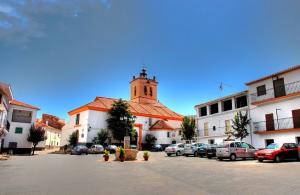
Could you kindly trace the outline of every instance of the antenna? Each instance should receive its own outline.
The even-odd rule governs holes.
[[[223,83],[222,81],[219,86],[220,93],[220,97],[224,96],[223,95],[224,87],[233,87],[231,85]]]

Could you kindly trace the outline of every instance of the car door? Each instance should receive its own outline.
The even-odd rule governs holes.
[[[239,158],[246,158],[246,149],[242,147],[242,143],[240,142],[235,142],[236,157]]]
[[[292,159],[298,159],[299,155],[298,157],[299,153],[298,155],[298,146],[295,144],[291,143],[290,145],[289,143],[290,149],[290,155]]]
[[[283,159],[287,159],[291,158],[290,147],[289,149],[289,144],[283,144],[282,149],[281,147],[282,154],[281,154]]]

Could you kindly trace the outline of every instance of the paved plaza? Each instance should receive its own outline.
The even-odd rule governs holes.
[[[300,182],[300,162],[266,163],[259,163],[253,160],[232,162],[228,161],[217,161],[213,159],[198,158],[192,157],[166,157],[164,153],[151,153],[149,163],[142,160],[142,153],[140,152],[138,161],[121,163],[113,161],[105,163],[100,155],[87,155],[77,156],[53,154],[45,154],[33,156],[13,156],[9,161],[0,161],[0,194],[101,194],[174,194],[299,194],[300,190],[299,186]]]

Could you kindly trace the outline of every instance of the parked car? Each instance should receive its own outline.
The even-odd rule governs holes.
[[[207,158],[210,158],[208,159],[215,157],[216,157],[216,148],[219,146],[216,144],[209,144],[206,149],[206,154]]]
[[[156,152],[163,151],[163,149],[162,145],[158,144],[156,144],[152,146],[151,151]]]
[[[273,144],[268,145],[266,149],[257,151],[255,154],[256,160],[257,158],[259,162],[263,162],[263,160],[273,160],[274,162],[278,162],[282,161],[286,159],[295,159],[299,160],[299,152],[300,150],[297,144],[293,143],[285,143],[281,145],[276,143],[271,143]]]
[[[191,155],[196,156],[200,155],[199,154],[198,151],[199,153],[198,149],[202,146],[206,144],[200,143],[193,143],[191,144],[185,144],[184,149],[184,155],[187,156]]]
[[[92,145],[89,150],[89,153],[92,154],[99,154],[104,152],[104,147],[101,145]]]
[[[230,161],[234,161],[239,158],[240,158],[244,160],[250,158],[255,158],[255,155],[256,149],[252,146],[251,145],[244,142],[232,141],[234,142],[224,142],[220,147],[216,148],[216,155],[219,160],[228,159],[232,160]]]
[[[109,145],[106,147],[106,151],[107,150],[111,153],[115,153],[117,149],[117,146],[115,145]]]
[[[183,155],[184,153],[184,144],[180,143],[176,144],[172,144],[165,149],[166,154],[169,156],[173,155],[174,153],[176,156]]]
[[[71,155],[75,155],[73,154],[77,155],[86,154],[87,156],[88,152],[88,148],[86,146],[82,145],[78,145],[74,147],[71,149]]]

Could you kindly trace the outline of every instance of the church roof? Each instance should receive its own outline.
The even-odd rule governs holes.
[[[146,104],[136,103],[138,102],[127,101],[129,105],[129,108],[133,115],[137,116],[141,116],[155,118],[174,120],[179,120],[181,121],[183,117],[179,114],[175,112],[174,112],[162,104],[158,102]],[[107,112],[111,109],[113,103],[119,99],[100,97],[96,97],[94,101],[87,104],[83,106],[73,110],[69,112],[69,115],[73,115],[81,112],[87,110],[93,110]]]
[[[157,122],[153,124],[150,128],[150,130],[174,130],[174,128],[165,121],[163,120],[158,120]]]

